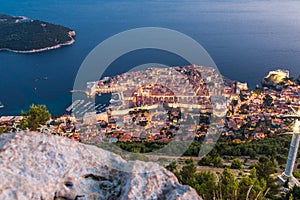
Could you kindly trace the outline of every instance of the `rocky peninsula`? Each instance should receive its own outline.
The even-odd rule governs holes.
[[[76,34],[74,30],[63,26],[50,23],[38,20],[33,20],[29,18],[21,16],[11,16],[3,14],[0,14],[0,50],[4,50],[9,51],[20,53],[32,53],[44,51],[58,48],[62,46],[71,45],[75,42],[74,38]]]

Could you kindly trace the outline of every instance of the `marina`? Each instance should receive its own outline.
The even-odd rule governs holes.
[[[89,102],[85,103],[84,100],[80,100],[80,101],[72,110],[75,115],[83,116],[86,112],[90,112],[93,107],[94,109],[94,104],[93,102]],[[79,100],[77,100],[73,103],[77,103],[75,102]],[[72,106],[71,104],[70,108]]]
[[[80,103],[81,102],[84,100],[77,100],[73,102],[66,110],[68,112],[69,112],[77,107]]]
[[[99,104],[95,105],[94,102],[86,102],[83,100],[77,99],[79,100],[75,100],[70,106],[69,105],[66,109],[67,112],[72,112],[77,116],[84,116],[84,114],[90,112],[94,112],[97,114],[101,113],[106,111],[107,104]]]

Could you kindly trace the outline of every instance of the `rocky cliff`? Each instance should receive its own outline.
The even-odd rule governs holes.
[[[293,84],[293,83],[289,78],[289,71],[279,69],[279,70],[274,71],[270,71],[269,74],[265,77],[264,78],[261,83],[263,87],[266,87],[274,89],[280,90],[284,87],[282,86],[287,86]]]
[[[139,161],[127,162],[117,155],[93,146],[86,145],[74,142],[62,137],[47,135],[33,132],[29,133],[21,132],[22,133],[0,135],[0,200],[10,199],[75,199],[135,199],[139,200],[146,199],[166,199],[170,200],[177,199],[195,200],[200,198],[192,188],[180,185],[174,175],[165,169],[154,163],[147,163]],[[122,170],[117,170],[115,166],[122,166]]]

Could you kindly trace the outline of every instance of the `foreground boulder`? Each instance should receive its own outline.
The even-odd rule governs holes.
[[[57,136],[51,136],[39,133],[32,132],[28,133],[23,132],[14,134],[0,134],[0,200],[10,199],[73,199],[135,199],[139,200],[144,199],[166,199],[170,200],[177,199],[195,200],[200,198],[192,188],[180,185],[173,174],[155,163],[147,163],[139,161],[132,162],[128,162],[124,160],[119,156],[99,148],[74,142],[65,138]],[[115,166],[121,167],[125,170],[117,170]]]

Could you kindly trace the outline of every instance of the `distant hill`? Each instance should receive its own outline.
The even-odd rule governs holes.
[[[0,14],[0,50],[5,50],[23,53],[30,53],[48,50],[58,48],[65,45],[70,45],[74,43],[75,31],[60,25],[57,25],[37,20],[33,20],[26,17],[18,16],[16,17],[3,14]]]

